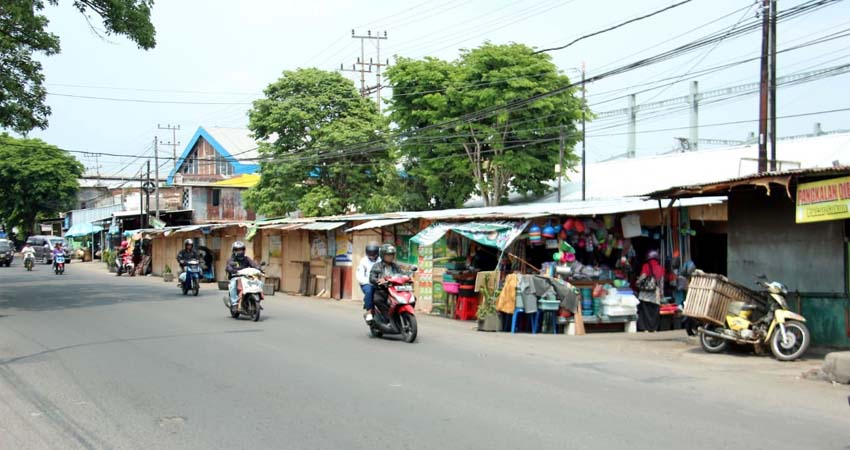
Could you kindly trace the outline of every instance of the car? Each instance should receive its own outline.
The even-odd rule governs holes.
[[[14,246],[12,242],[8,240],[4,239],[0,239],[0,266],[5,265],[6,267],[10,266],[13,260],[14,254]]]
[[[53,260],[52,250],[57,242],[61,244],[64,252],[66,264],[70,263],[70,250],[66,241],[61,236],[43,235],[35,235],[29,237],[26,242],[34,248],[36,260],[45,264],[52,264]]]

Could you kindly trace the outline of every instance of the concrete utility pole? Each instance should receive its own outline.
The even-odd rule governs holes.
[[[692,81],[690,88],[690,115],[689,146],[691,151],[697,151],[699,147],[699,113],[698,106],[699,100],[698,81]]]
[[[770,153],[770,170],[773,171],[777,170],[776,137],[776,89],[777,85],[776,75],[777,61],[776,63],[777,51],[777,40],[776,36],[777,30],[776,22],[777,8],[777,0],[770,0],[770,56],[769,91],[769,128],[770,144],[771,148]]]
[[[628,130],[627,158],[634,158],[636,155],[636,94],[630,94],[628,98],[628,115],[629,117]]]
[[[758,172],[762,173],[768,170],[767,162],[768,158],[767,146],[768,136],[768,108],[769,86],[770,14],[770,4],[771,0],[762,0],[762,7],[761,11],[762,19],[762,44],[760,66],[759,130],[758,128],[759,139],[758,143],[759,147],[758,154]]]
[[[370,29],[366,35],[357,35],[353,29],[351,31],[353,39],[360,39],[361,47],[361,55],[352,66],[351,70],[344,68],[343,64],[340,64],[340,71],[351,72],[359,72],[360,76],[360,90],[361,96],[366,97],[370,95],[374,92],[377,94],[377,104],[380,112],[381,108],[381,99],[380,94],[382,87],[381,68],[389,65],[388,59],[383,63],[381,62],[380,49],[380,40],[387,40],[387,34],[385,30],[382,35],[379,31],[373,36]],[[376,40],[377,58],[375,63],[370,57],[369,62],[366,62],[365,42],[368,40]],[[376,81],[376,85],[372,86],[367,86],[366,81],[366,73],[372,74],[375,67]]]
[[[172,140],[169,142],[163,142],[163,145],[168,145],[172,147],[172,164],[175,172],[177,168],[177,147],[179,143],[176,139],[176,131],[180,130],[180,125],[173,126],[170,124],[164,127],[158,124],[157,128],[161,130],[168,130],[172,131]]]
[[[154,148],[155,170],[155,215],[156,219],[160,219],[160,211],[159,178],[158,141],[158,139],[155,135],[154,140]]]
[[[560,129],[559,138],[559,162],[557,166],[557,190],[558,188],[557,197],[557,201],[559,204],[562,200],[562,195],[561,191],[562,189],[563,167],[564,162],[565,140],[565,126],[561,125]]]
[[[582,163],[582,201],[586,201],[586,125],[586,114],[587,110],[586,93],[586,70],[585,63],[582,61],[582,137],[582,157],[581,155]]]

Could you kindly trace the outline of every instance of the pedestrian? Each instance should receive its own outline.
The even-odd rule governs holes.
[[[654,332],[658,330],[660,322],[661,285],[664,274],[664,270],[662,265],[659,260],[659,255],[657,251],[653,250],[648,253],[646,262],[642,265],[640,275],[636,282],[639,293],[638,298],[640,302],[638,309],[638,320],[637,327],[639,331]]]
[[[374,306],[373,300],[374,296],[374,287],[370,282],[369,278],[372,268],[378,260],[379,252],[380,248],[378,243],[373,241],[367,244],[365,251],[366,255],[361,259],[356,272],[356,278],[364,295],[364,319],[370,323],[373,319],[372,311]]]

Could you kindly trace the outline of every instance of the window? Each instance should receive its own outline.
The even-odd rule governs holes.
[[[220,198],[221,190],[219,189],[212,189],[212,206],[219,206],[220,204]]]
[[[215,162],[216,172],[217,175],[221,175],[228,176],[233,174],[233,170],[232,167],[226,159],[222,156],[218,155]]]

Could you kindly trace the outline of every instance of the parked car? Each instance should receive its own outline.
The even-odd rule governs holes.
[[[13,259],[14,253],[14,246],[12,242],[8,240],[4,239],[0,239],[0,266],[4,265],[8,268],[11,264]]]
[[[63,252],[64,250],[66,264],[70,262],[70,249],[64,238],[58,236],[40,235],[34,235],[27,238],[27,243],[35,249],[36,261],[46,264],[52,264],[53,261],[52,250],[57,242],[62,244]]]

